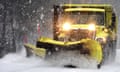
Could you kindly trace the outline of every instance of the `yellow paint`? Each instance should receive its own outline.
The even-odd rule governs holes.
[[[102,61],[102,55],[103,57],[102,53],[102,49],[101,46],[97,41],[93,40],[86,40],[86,42],[84,42],[84,47],[90,50],[90,56],[95,59],[97,60],[98,64]]]
[[[105,10],[104,9],[94,8],[69,8],[65,9],[66,12],[77,11],[88,11],[93,12],[91,11],[96,12],[105,12]]]
[[[52,45],[57,45],[68,46],[78,44],[83,43],[84,47],[89,49],[90,51],[90,57],[91,57],[97,60],[97,61],[99,64],[102,60],[102,50],[101,46],[97,41],[89,39],[83,39],[79,41],[71,42],[67,42],[57,41],[50,39],[46,38],[42,38],[41,37],[40,42],[54,44]]]
[[[43,48],[38,48],[35,46],[31,44],[24,44],[25,47],[30,49],[37,55],[41,57],[44,57],[46,54],[46,50]]]
[[[111,7],[111,5],[109,4],[64,4],[61,6],[86,6],[89,7],[87,6],[98,7]]]

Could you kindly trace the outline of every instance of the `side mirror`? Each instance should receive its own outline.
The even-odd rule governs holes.
[[[111,24],[110,28],[112,29],[110,30],[114,30],[116,22],[116,16],[114,12],[112,14]]]

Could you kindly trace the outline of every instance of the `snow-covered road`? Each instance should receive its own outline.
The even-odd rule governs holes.
[[[115,62],[111,64],[102,66],[102,68],[100,69],[85,69],[75,68],[71,68],[55,67],[51,66],[51,65],[44,61],[39,58],[36,57],[26,58],[24,53],[14,54],[10,54],[6,55],[3,59],[0,59],[0,72],[120,72],[120,51],[118,48],[117,53],[117,54]]]

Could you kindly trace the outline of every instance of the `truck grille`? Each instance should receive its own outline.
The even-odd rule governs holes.
[[[70,41],[76,41],[87,38],[92,38],[93,36],[93,32],[88,31],[90,30],[84,29],[86,30],[78,29],[80,30],[76,29],[78,30],[72,30],[70,34]]]

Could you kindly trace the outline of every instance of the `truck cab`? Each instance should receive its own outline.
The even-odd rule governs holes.
[[[105,4],[97,4],[99,5],[95,4],[64,4],[59,6],[55,5],[54,8],[54,19],[53,17],[54,25],[54,34],[53,32],[54,36],[55,41],[56,40],[60,40],[75,41],[85,38],[89,38],[97,40],[100,42],[102,41],[103,42],[105,41],[107,37],[109,37],[113,40],[116,40],[116,35],[117,37],[116,33],[117,29],[116,24],[116,17],[111,5]]]

